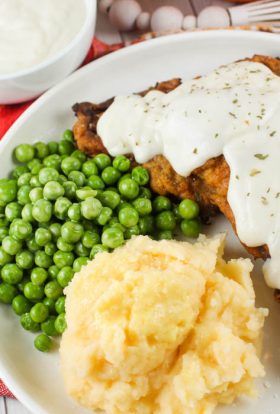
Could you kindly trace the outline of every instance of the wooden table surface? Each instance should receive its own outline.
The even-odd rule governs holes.
[[[204,7],[211,4],[225,4],[225,2],[221,0],[178,0],[174,1],[170,0],[139,0],[144,10],[151,12],[158,6],[167,4],[168,5],[175,4],[181,9],[184,14],[196,14]],[[123,41],[130,40],[138,36],[136,33],[127,34],[125,33],[120,33],[112,27],[108,20],[107,16],[102,15],[98,12],[96,31],[96,37],[107,43],[117,43]],[[4,398],[0,398],[0,414],[32,414],[22,404],[15,400]],[[64,414],[68,413],[60,413]]]

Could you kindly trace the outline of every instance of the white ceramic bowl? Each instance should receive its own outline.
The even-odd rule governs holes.
[[[30,68],[12,74],[0,76],[0,104],[9,104],[23,102],[36,97],[65,78],[81,64],[89,49],[92,39],[94,33],[96,16],[96,0],[76,0],[84,2],[86,10],[84,23],[75,38],[61,51],[54,56],[47,60]]]

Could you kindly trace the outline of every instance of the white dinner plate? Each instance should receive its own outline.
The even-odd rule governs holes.
[[[0,144],[0,178],[6,177],[13,167],[12,153],[15,146],[21,143],[60,138],[63,129],[73,126],[74,118],[71,107],[75,102],[87,100],[97,102],[118,94],[142,90],[158,81],[176,77],[190,78],[199,74],[205,74],[218,66],[256,53],[276,56],[280,55],[280,37],[271,34],[235,31],[214,31],[203,33],[179,34],[148,41],[111,54],[81,69],[37,100],[19,119],[12,127]],[[0,305],[0,375],[21,402],[35,414],[81,414],[89,412],[79,407],[67,397],[59,370],[59,362],[58,353],[43,354],[35,350],[33,346],[34,336],[21,328],[18,319],[13,313],[10,307]],[[273,291],[265,286],[261,272],[261,263],[257,263],[253,275],[258,305],[268,307],[271,312],[266,322],[263,360],[268,376],[258,382],[259,396],[257,400],[241,399],[232,406],[217,408],[217,414],[275,414],[279,412],[280,394],[280,306],[273,301]],[[212,234],[224,230],[228,230],[227,253],[230,257],[246,254],[224,218],[218,218],[213,225],[206,228],[206,233]]]

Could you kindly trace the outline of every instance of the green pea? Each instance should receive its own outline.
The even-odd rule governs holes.
[[[144,216],[149,215],[152,211],[152,204],[150,200],[145,198],[138,198],[132,202],[133,206],[139,214],[140,216]]]
[[[39,180],[39,176],[37,175],[33,175],[31,178],[29,183],[32,188],[41,187],[41,184]]]
[[[194,201],[190,199],[186,199],[181,201],[178,208],[180,216],[184,219],[190,220],[191,219],[197,218],[199,214],[199,208],[198,204]]]
[[[61,168],[65,175],[69,175],[71,171],[76,171],[80,170],[81,166],[81,163],[79,159],[75,157],[70,156],[63,159],[63,161],[61,163]]]
[[[7,304],[11,304],[15,296],[16,297],[18,293],[18,292],[17,288],[14,286],[10,284],[5,283],[1,283],[0,286],[0,302]]]
[[[197,219],[193,219],[189,220],[186,219],[182,220],[181,225],[180,225],[182,233],[187,237],[196,238],[200,234],[201,230],[201,224],[199,220]]]
[[[34,145],[35,151],[36,149],[36,154],[39,159],[43,159],[47,157],[49,154],[49,152],[48,145],[42,142],[38,142]]]
[[[29,194],[30,200],[32,203],[36,203],[36,201],[43,199],[43,189],[40,187],[36,187],[31,190]]]
[[[68,210],[72,203],[71,202],[71,201],[64,197],[59,197],[56,201],[54,207],[54,213],[57,218],[61,220],[65,220],[67,217]]]
[[[58,315],[55,322],[55,327],[57,331],[61,334],[66,330],[67,326],[66,320],[65,317],[65,313],[62,313]]]
[[[32,174],[29,172],[23,174],[18,178],[17,183],[18,187],[22,187],[21,186],[29,184],[32,177]]]
[[[154,230],[154,218],[151,216],[146,216],[144,217],[140,217],[139,220],[138,224],[141,236],[142,235],[149,235],[153,234]]]
[[[5,227],[0,227],[0,243],[4,241],[3,240],[7,237],[9,233],[9,229]]]
[[[102,205],[100,201],[93,197],[90,197],[85,200],[81,202],[81,213],[83,217],[89,220],[96,218],[100,214],[102,207]]]
[[[35,300],[39,300],[43,298],[44,296],[44,287],[40,285],[35,285],[31,282],[28,282],[24,287],[23,293],[24,291],[24,296],[28,299],[32,301]]]
[[[172,231],[170,230],[163,230],[159,232],[158,231],[157,239],[160,240],[172,240],[174,238],[173,235]]]
[[[58,280],[52,280],[45,285],[44,291],[46,296],[51,299],[56,300],[62,295],[63,291],[62,287],[61,287],[57,281]]]
[[[53,260],[56,266],[60,269],[61,269],[66,266],[72,266],[72,265],[74,261],[74,256],[72,252],[64,252],[59,250],[54,254],[53,259]]]
[[[15,156],[17,160],[18,161],[24,163],[25,163],[33,159],[35,154],[34,148],[31,145],[27,144],[21,144],[17,146],[15,150]]]
[[[80,204],[76,203],[73,203],[69,208],[67,214],[70,220],[73,221],[77,222],[81,220],[82,215],[81,214],[81,209]]]
[[[85,153],[79,150],[76,150],[71,153],[71,157],[74,157],[78,159],[81,163],[82,164],[86,161],[87,157]]]
[[[22,250],[16,254],[16,263],[18,266],[20,268],[25,270],[30,269],[33,267],[34,263],[34,257],[33,253],[28,250]]]
[[[139,166],[136,167],[132,169],[132,179],[138,183],[140,185],[146,185],[149,181],[149,174],[148,170],[143,167]]]
[[[116,248],[122,245],[124,241],[124,237],[123,233],[120,229],[111,227],[111,228],[106,229],[102,234],[101,240],[103,245],[109,248]]]
[[[58,143],[54,141],[49,141],[47,145],[48,145],[49,154],[57,154],[58,150]]]
[[[5,205],[15,200],[17,193],[17,184],[16,180],[9,180],[4,178],[0,180],[0,202],[2,202],[2,205]]]
[[[119,221],[117,217],[113,217],[109,220],[108,225],[108,226],[112,226],[117,223],[119,223]]]
[[[54,243],[50,242],[46,244],[44,248],[45,252],[48,256],[53,256],[54,254],[57,250],[56,245]]]
[[[58,183],[62,185],[62,187],[64,183],[68,181],[66,176],[62,174],[60,174],[58,178]],[[65,193],[65,190],[64,191]]]
[[[118,185],[122,180],[127,179],[132,179],[132,177],[131,173],[125,173],[127,174],[122,175],[119,180]]]
[[[80,188],[84,186],[86,180],[85,176],[82,172],[78,171],[71,171],[68,176],[68,180],[69,180],[75,183],[78,188]]]
[[[176,219],[174,213],[171,211],[161,211],[156,217],[156,227],[160,230],[174,230],[174,229],[176,226]]]
[[[66,242],[62,237],[59,237],[57,240],[56,245],[58,250],[61,250],[63,252],[70,252],[75,249],[73,248],[75,247],[74,244]]]
[[[90,255],[90,259],[93,259],[96,255],[97,254],[101,252],[108,252],[108,247],[101,244],[97,244],[96,246],[95,244],[91,250]]]
[[[77,189],[77,185],[74,182],[70,181],[66,181],[62,184],[65,192],[65,197],[69,199],[71,199],[75,198]]]
[[[33,222],[34,220],[32,213],[32,211],[33,207],[31,203],[27,203],[29,204],[24,205],[21,211],[21,216],[24,221]]]
[[[46,297],[43,299],[43,303],[48,307],[49,313],[50,314],[51,314],[55,315],[56,313],[55,304],[56,302],[57,301],[51,298]]]
[[[22,279],[17,285],[18,290],[23,293],[25,285],[30,282],[30,277],[27,275],[25,275]]]
[[[74,150],[74,145],[71,141],[63,139],[63,140],[59,142],[58,147],[58,151],[60,155],[67,155],[67,156],[71,154]]]
[[[83,228],[81,224],[73,222],[67,222],[62,225],[61,230],[61,236],[65,241],[70,243],[74,243],[78,242],[81,238],[83,234]]]
[[[8,236],[4,238],[2,242],[2,247],[5,252],[12,256],[17,254],[22,248],[22,242],[19,240],[14,239],[12,236]]]
[[[39,158],[35,158],[33,159],[27,163],[27,166],[30,172],[31,171],[35,168],[34,167],[42,166],[41,160],[37,159]]]
[[[78,200],[82,201],[90,197],[95,197],[97,193],[95,189],[94,191],[91,187],[82,187],[76,191],[76,196]]]
[[[68,266],[61,268],[60,270],[57,277],[57,280],[61,287],[65,288],[69,284],[72,279],[74,275],[74,271],[73,271],[72,267]]]
[[[93,175],[97,175],[98,173],[98,169],[96,165],[93,160],[91,160],[84,162],[84,164],[82,166],[82,171],[86,177],[89,177]]]
[[[49,181],[44,187],[43,191],[43,195],[45,199],[50,200],[55,200],[60,197],[64,195],[65,191],[62,185],[55,181]]]
[[[137,211],[133,208],[131,207],[123,207],[119,212],[118,216],[120,223],[126,227],[132,227],[136,225],[138,223],[139,219],[139,215]]]
[[[46,268],[46,269],[50,267],[52,264],[52,258],[45,253],[45,251],[40,250],[35,252],[35,264],[39,267]]]
[[[57,248],[62,251],[65,252],[70,252],[75,249],[73,248],[75,247],[74,244],[70,243],[66,241],[61,237],[59,237],[57,241]]]
[[[12,303],[12,307],[15,313],[19,316],[20,316],[25,313],[29,312],[32,306],[28,299],[24,296],[22,295],[18,295],[14,297]]]
[[[59,334],[55,327],[55,323],[56,317],[54,316],[50,316],[42,323],[41,324],[41,329],[43,333],[49,336],[58,336]]]
[[[111,165],[111,158],[106,154],[100,153],[94,157],[94,161],[97,166],[99,170],[103,170],[107,167]]]
[[[89,259],[90,258],[86,257],[81,256],[76,259],[75,260],[73,264],[73,269],[75,273],[80,272],[81,268],[87,264],[89,260]]]
[[[181,221],[182,218],[181,217],[179,213],[179,206],[177,205],[176,204],[173,208],[173,212],[175,216],[177,222]]]
[[[82,244],[87,248],[91,248],[90,249],[96,244],[99,244],[100,242],[100,237],[98,233],[90,231],[86,231],[83,236],[82,240]]]
[[[121,199],[120,200],[120,195],[110,190],[106,190],[101,194],[99,198],[103,206],[105,206],[111,208],[112,210],[116,208],[120,203]]]
[[[115,168],[111,166],[108,166],[102,171],[101,176],[103,181],[108,185],[112,185],[116,183],[119,179],[121,175],[121,173]]]
[[[57,181],[59,174],[57,170],[53,168],[47,167],[45,167],[41,169],[39,173],[39,180],[42,185],[44,185],[51,181]]]
[[[38,245],[42,247],[43,246],[44,246],[49,242],[52,240],[52,235],[49,229],[39,228],[35,231],[35,240]]]
[[[132,200],[136,198],[138,196],[139,192],[139,185],[133,180],[129,178],[123,180],[121,180],[118,185],[118,187],[120,194],[124,196],[126,198]]]
[[[7,227],[9,226],[9,222],[4,215],[3,213],[1,216],[0,214],[0,227]]]
[[[115,158],[113,161],[113,167],[120,171],[121,172],[125,172],[129,170],[131,165],[130,160],[126,157],[122,155],[120,155],[116,157]]]
[[[127,228],[120,223],[118,222],[111,225],[107,225],[109,226],[107,228],[111,227],[113,228],[117,228],[123,232],[124,233],[126,229]],[[103,229],[105,230],[105,225]]]
[[[114,192],[115,193],[119,194],[119,192],[117,188],[112,186],[110,186],[106,188],[108,189],[106,190]]]
[[[13,258],[12,255],[9,254],[4,250],[2,246],[0,246],[0,268],[9,263],[12,262]]]
[[[108,222],[111,217],[113,212],[111,208],[107,207],[103,207],[99,215],[96,220],[99,225],[103,226]]]
[[[10,230],[10,234],[14,239],[19,240],[25,240],[31,236],[32,232],[32,227],[30,223],[21,219],[16,219],[11,223]]]
[[[49,222],[52,216],[52,212],[53,208],[51,203],[49,201],[42,199],[35,201],[32,211],[32,215],[35,220],[40,223],[45,223]]]
[[[152,194],[150,189],[145,187],[140,187],[139,196],[141,198],[151,199],[152,198]]]
[[[39,250],[40,250],[40,246],[36,243],[35,238],[30,238],[32,239],[29,239],[26,243],[29,250],[34,253],[35,252]]]
[[[91,175],[87,180],[87,185],[91,187],[92,189],[97,190],[103,190],[105,188],[105,184],[101,178],[97,175]]]
[[[55,303],[55,307],[57,314],[65,313],[65,300],[66,300],[65,296],[60,296],[62,297],[59,297]]]
[[[74,136],[72,130],[68,129],[66,129],[63,134],[63,140],[70,141],[72,144],[74,141]]]
[[[17,195],[17,184],[16,180],[2,179],[0,179],[0,204],[1,202],[3,206],[15,200]]]
[[[33,284],[34,285],[39,286],[44,284],[48,277],[48,273],[45,269],[38,267],[34,267],[31,273],[31,281]]]
[[[40,329],[40,325],[32,320],[30,313],[25,313],[21,315],[20,320],[21,326],[26,330],[32,332],[38,332]]]
[[[43,322],[47,319],[49,315],[49,311],[47,306],[44,304],[40,302],[38,303],[37,303],[32,307],[30,311],[30,315],[33,321],[38,323],[42,323]]]
[[[7,204],[5,208],[5,215],[8,221],[12,221],[17,218],[20,218],[21,216],[22,207],[19,203],[15,202],[10,202],[12,203]]]
[[[157,196],[153,201],[153,210],[156,212],[160,212],[164,211],[171,210],[172,206],[170,199],[164,196]]]
[[[83,219],[82,222],[82,224],[85,230],[88,230],[93,231],[99,233],[99,226],[97,226],[97,225],[93,223],[95,222],[89,220]]]
[[[55,265],[53,265],[49,267],[48,271],[48,275],[49,275],[51,279],[56,279],[59,272],[59,270],[57,266]]]
[[[57,154],[53,154],[51,155],[50,155],[43,160],[43,165],[48,168],[52,168],[59,171],[61,162],[61,157]]]
[[[125,230],[124,235],[125,239],[129,239],[133,236],[135,235],[135,236],[140,234],[140,230],[138,225],[135,225],[135,226],[128,228]]]
[[[10,263],[10,264],[3,265],[5,266],[1,269],[1,276],[3,281],[12,285],[14,285],[18,283],[22,280],[23,276],[22,268],[21,270],[17,265],[18,264]]]
[[[56,241],[61,235],[61,224],[59,223],[52,223],[49,228],[50,233],[51,232],[53,240]]]
[[[29,172],[29,170],[27,166],[25,165],[21,165],[23,166],[19,166],[14,169],[12,173],[12,177],[15,179],[17,179],[23,174]]]
[[[76,256],[83,257],[88,257],[90,253],[90,249],[85,247],[82,243],[83,242],[80,242],[76,243],[74,251],[75,251]]]
[[[51,350],[52,344],[52,340],[45,334],[39,334],[34,340],[34,345],[36,349],[42,352],[48,352]]]

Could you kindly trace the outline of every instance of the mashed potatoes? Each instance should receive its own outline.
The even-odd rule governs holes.
[[[185,242],[167,241],[154,241],[140,235],[112,253],[101,253],[77,274],[67,289],[66,312],[68,327],[63,336],[60,350],[64,380],[69,394],[83,405],[91,409],[102,409],[111,414],[210,414],[218,403],[231,403],[238,394],[254,394],[253,378],[264,376],[264,369],[258,357],[261,333],[267,310],[255,308],[255,297],[249,273],[252,268],[251,262],[245,259],[233,260],[227,263],[221,258],[223,247],[223,236],[210,239],[202,238],[194,245]]]

